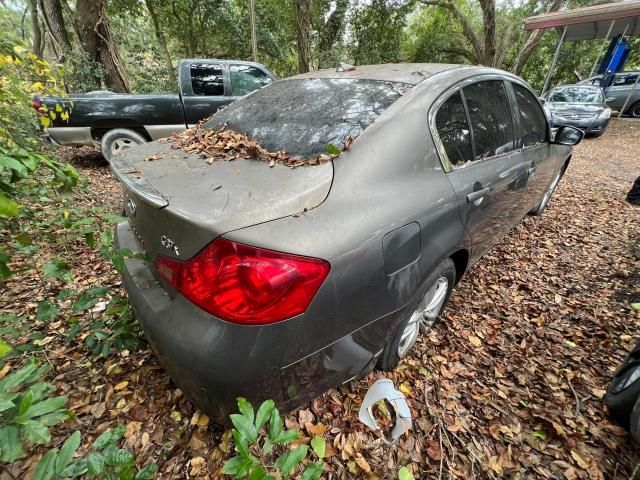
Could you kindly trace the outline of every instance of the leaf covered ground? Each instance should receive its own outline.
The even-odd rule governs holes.
[[[640,238],[640,208],[625,203],[624,196],[639,173],[640,124],[616,120],[602,138],[580,144],[547,212],[540,218],[527,218],[472,269],[455,291],[443,321],[392,374],[374,373],[323,395],[286,418],[287,428],[300,427],[307,442],[316,434],[327,438],[326,478],[396,478],[398,469],[406,464],[418,478],[484,478],[629,479],[639,458],[628,434],[608,420],[603,400],[609,377],[628,350],[639,341],[640,313],[630,306],[640,300],[640,261],[632,253]],[[32,269],[1,285],[0,312],[25,316],[38,335],[39,352],[52,367],[49,377],[60,395],[67,395],[76,418],[54,429],[54,447],[76,429],[83,431],[83,449],[108,428],[126,424],[125,446],[135,452],[140,464],[157,462],[161,478],[218,478],[223,462],[234,453],[230,433],[208,422],[175,387],[144,344],[138,349],[114,353],[103,359],[89,353],[79,338],[65,342],[70,327],[62,314],[49,322],[34,322],[39,301],[57,295],[64,286],[60,280],[42,278]],[[357,411],[369,385],[386,375],[408,396],[415,428],[391,446],[358,422]],[[121,204],[119,187],[98,155],[86,149],[61,152],[89,180],[89,191],[77,194],[79,209],[108,203],[117,214]],[[120,290],[120,278],[95,249],[79,241],[65,245],[74,289],[99,285]],[[45,449],[36,449],[9,468],[17,479],[29,474]],[[59,255],[42,243],[39,255],[29,260],[40,266]],[[99,305],[83,314],[89,317],[101,316]]]

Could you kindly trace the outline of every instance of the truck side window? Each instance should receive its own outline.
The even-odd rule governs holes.
[[[272,79],[264,72],[260,69],[252,66],[244,65],[230,65],[230,74],[232,93],[233,96],[243,96],[261,87],[272,83]]]
[[[221,65],[198,63],[194,63],[190,65],[190,72],[192,87],[194,95],[203,96],[211,96],[224,95],[223,70]]]

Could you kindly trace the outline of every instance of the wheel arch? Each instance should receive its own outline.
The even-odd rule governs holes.
[[[572,155],[569,155],[564,162],[562,168],[562,175],[564,175],[567,169],[572,158]]]
[[[94,139],[99,141],[108,131],[118,128],[129,129],[141,135],[148,141],[152,141],[151,137],[144,126],[138,122],[128,119],[110,119],[106,120],[98,120],[91,125],[91,135]]]
[[[470,258],[468,250],[464,249],[459,249],[451,254],[449,257],[453,262],[456,269],[456,279],[455,284],[457,285],[460,281],[464,275],[469,265],[469,258]]]

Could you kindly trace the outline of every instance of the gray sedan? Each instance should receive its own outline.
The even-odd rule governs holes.
[[[279,81],[232,104],[205,123],[207,129],[227,128],[251,137],[267,150],[302,159],[324,158],[337,148],[344,150],[334,159],[296,168],[250,159],[206,161],[199,155],[171,148],[172,142],[153,142],[128,151],[112,163],[113,171],[123,184],[128,221],[117,225],[118,246],[147,254],[148,261],[127,258],[123,274],[125,286],[150,345],[177,385],[202,409],[222,421],[239,394],[256,401],[271,397],[284,409],[295,407],[328,389],[364,375],[374,367],[391,371],[411,350],[422,332],[436,325],[454,287],[479,258],[528,213],[542,214],[570,161],[571,147],[583,137],[582,131],[562,126],[550,142],[550,128],[540,102],[528,85],[516,76],[490,68],[434,64],[361,65],[350,72],[318,71]]]
[[[603,91],[600,87],[577,85],[561,85],[553,88],[544,98],[544,107],[550,119],[552,128],[567,125],[579,128],[584,131],[586,135],[597,137],[601,136],[606,130],[611,116],[611,109],[607,105]]]

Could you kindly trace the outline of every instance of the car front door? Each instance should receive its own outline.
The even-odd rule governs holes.
[[[610,106],[618,109],[622,108],[626,100],[634,85],[637,78],[637,74],[630,74],[620,73],[615,75],[613,82],[606,91],[606,97],[614,99],[606,103]]]
[[[506,86],[502,79],[488,79],[464,85],[452,93],[440,107],[435,118],[436,128],[446,157],[445,168],[449,171],[447,176],[457,194],[461,218],[472,239],[471,262],[475,261],[507,233],[518,220],[524,188],[526,184],[528,166],[522,155],[514,149],[515,133],[511,108]]]
[[[551,157],[550,148],[548,123],[543,109],[534,94],[526,86],[511,82],[516,124],[516,147],[523,157],[527,165],[527,180],[521,205],[520,216],[525,215],[528,211],[537,206],[544,192],[548,188],[554,174],[555,163]]]
[[[225,96],[224,73],[224,65],[216,63],[194,62],[189,65],[189,81],[183,84],[182,98],[185,111],[185,119],[187,124],[191,126],[217,112],[217,110],[230,102],[229,96]]]

